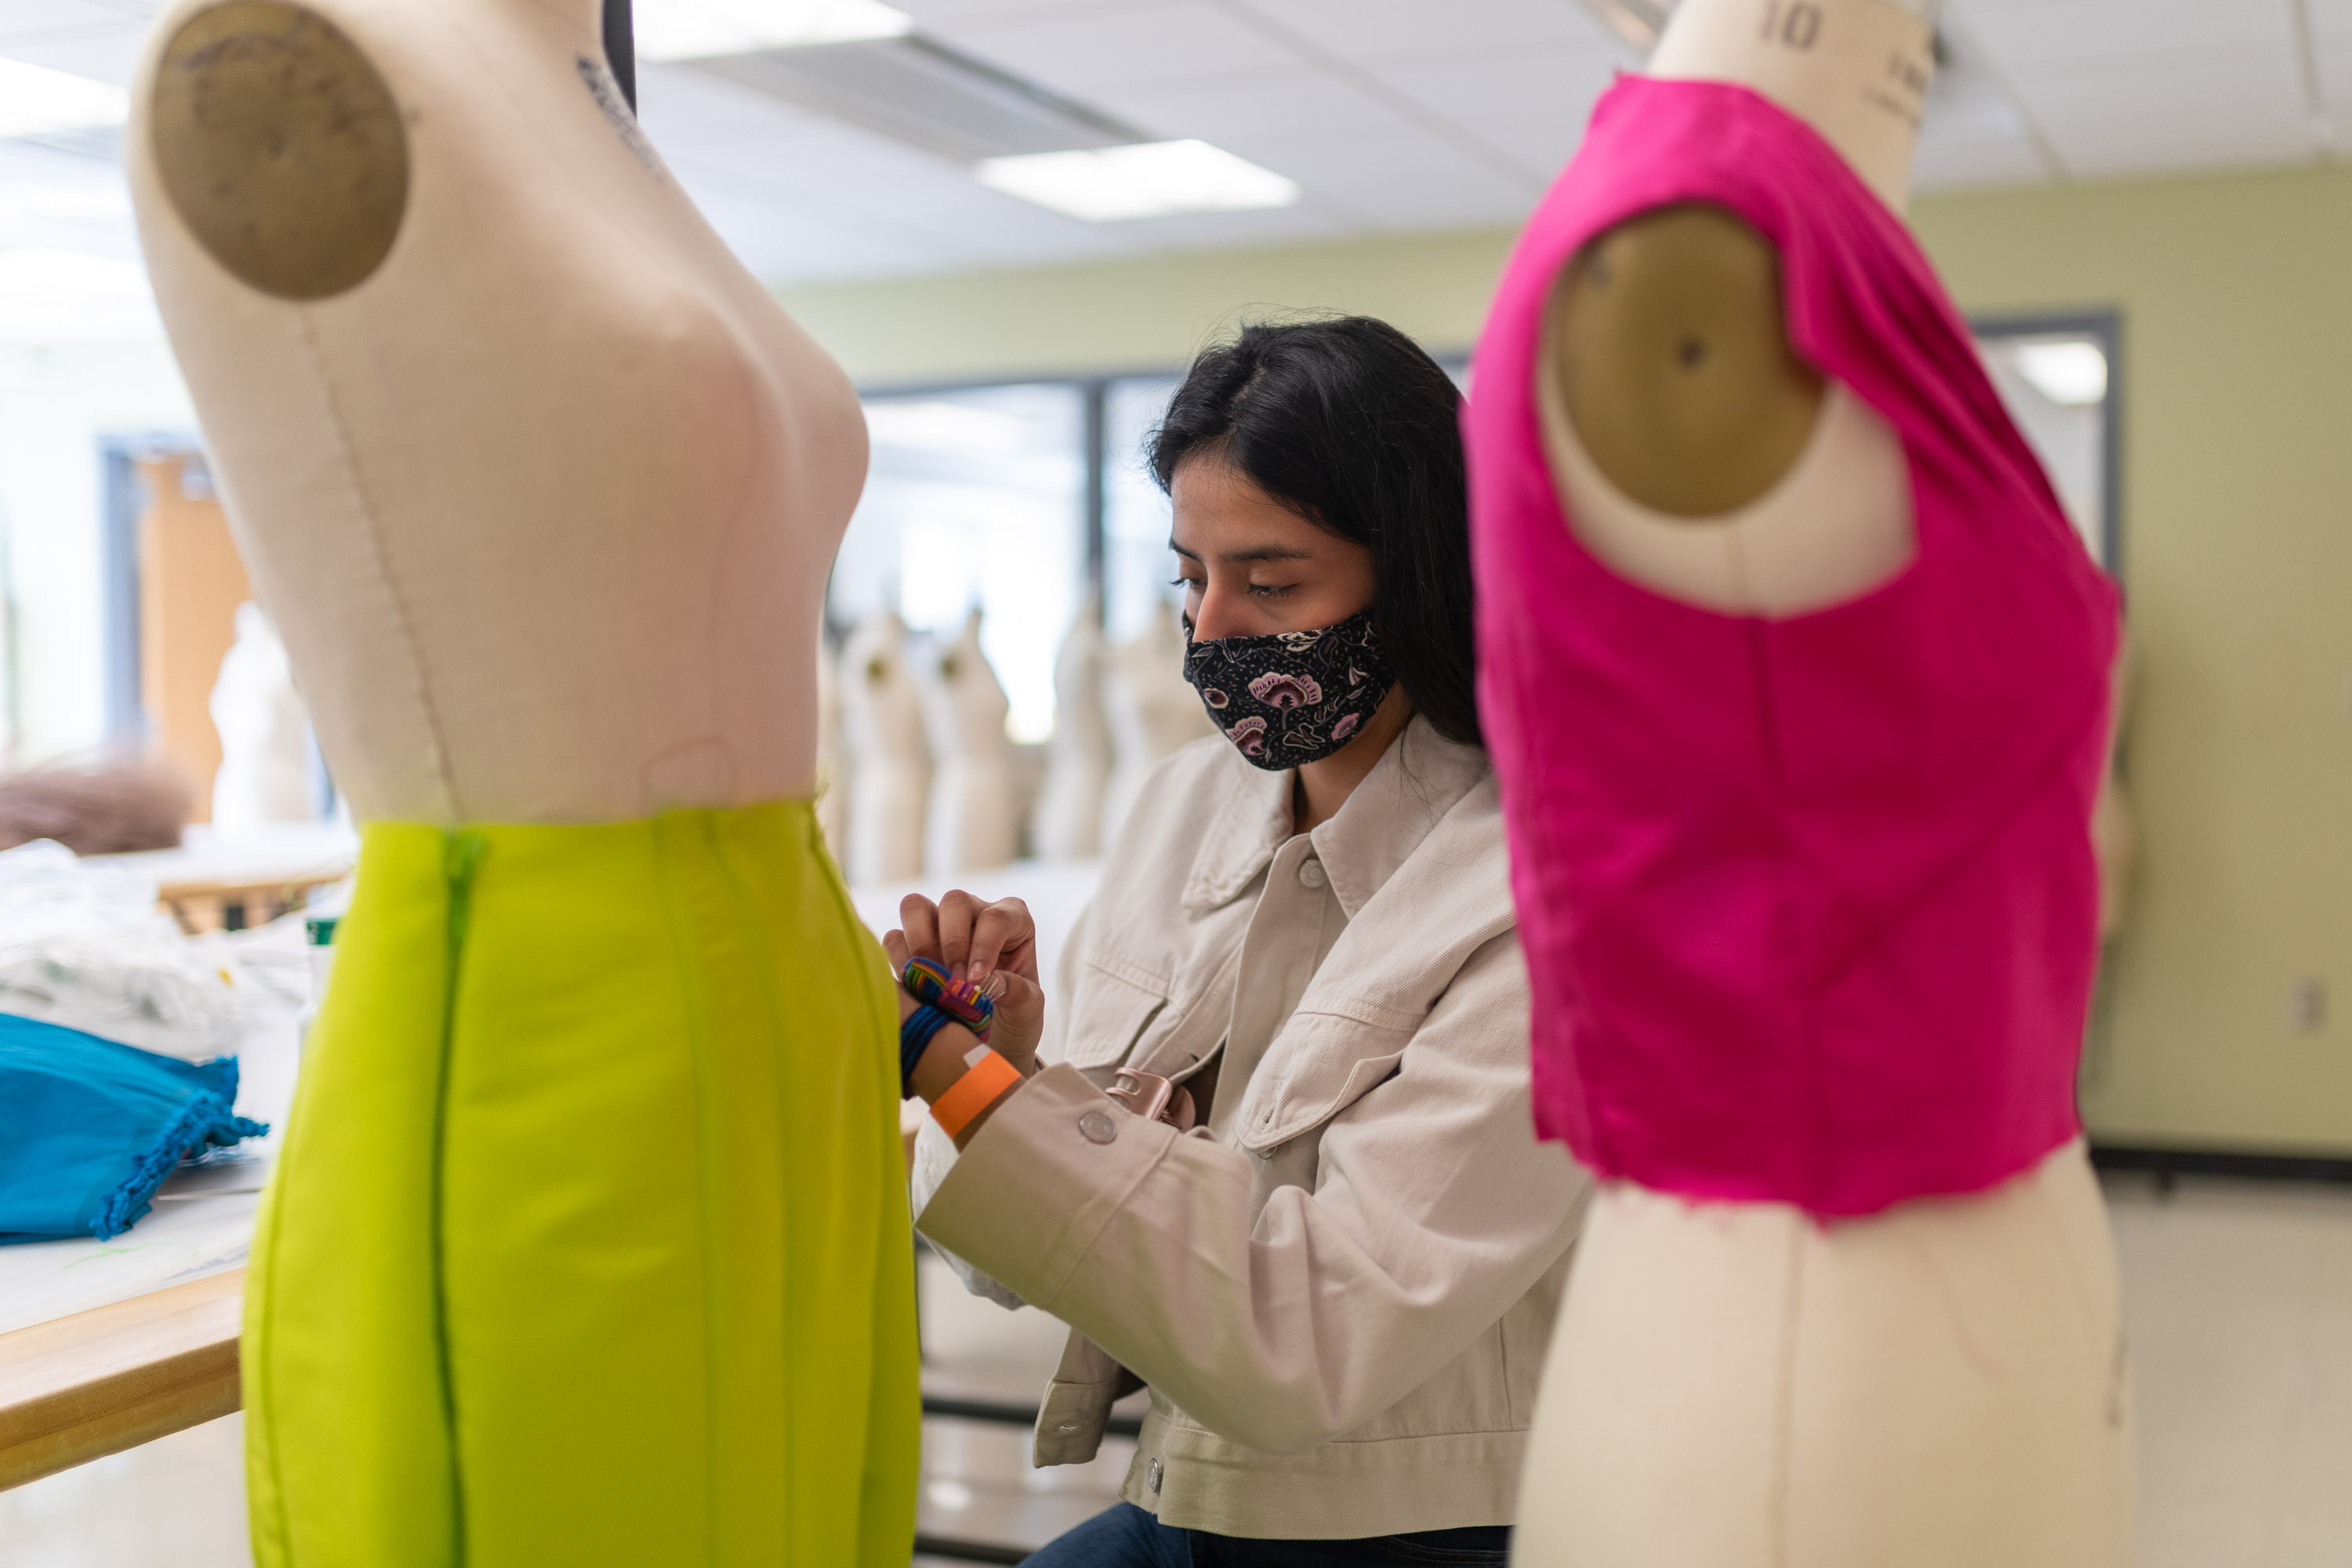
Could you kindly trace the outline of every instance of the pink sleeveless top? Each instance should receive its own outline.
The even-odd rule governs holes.
[[[2087,826],[2105,754],[2118,608],[1982,370],[1965,326],[1906,230],[1813,130],[1758,94],[1734,85],[1624,78],[1601,100],[1581,149],[1528,226],[1507,270],[1481,343],[1466,412],[1484,724],[1502,786],[1533,1005],[1537,1122],[1599,1173],[1696,1198],[1790,1202],[1823,1217],[1865,1215],[1916,1196],[1979,1191],[2022,1172],[2075,1133],[2074,1072],[2094,968],[2096,882]],[[1613,574],[1569,531],[1543,451],[1534,385],[1542,310],[1557,273],[1588,237],[1651,207],[1714,203],[1738,215],[1780,247],[1789,329],[1797,352],[1888,420],[1903,444],[1915,493],[1917,555],[1897,577],[1856,600],[1783,620],[1737,617],[1679,604]]]

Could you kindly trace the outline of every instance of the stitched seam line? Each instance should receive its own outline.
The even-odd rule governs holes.
[[[468,932],[472,884],[485,844],[479,833],[463,830],[446,837],[444,864],[448,900],[446,972],[432,1139],[428,1217],[435,1340],[440,1373],[439,1394],[448,1447],[453,1563],[461,1565],[467,1562],[466,1512],[452,1356],[449,1339],[446,1233],[446,1141],[460,969]]]
[[[1772,1568],[1787,1568],[1790,1554],[1789,1499],[1793,1441],[1793,1412],[1800,1318],[1802,1307],[1802,1269],[1810,1221],[1800,1215],[1791,1218],[1785,1267],[1780,1346],[1776,1372],[1773,1415],[1769,1434],[1771,1447],[1766,1496],[1769,1561]]]
[[[1108,954],[1090,953],[1086,960],[1087,965],[1110,977],[1147,991],[1164,1001],[1172,996],[1173,981]]]
[[[311,311],[297,312],[305,347],[345,472],[357,500],[369,550],[400,636],[407,648],[414,692],[432,752],[434,773],[440,779],[451,820],[464,821],[450,768],[441,721],[432,695],[413,616],[390,565],[376,502],[358,460],[334,385],[319,348]]]

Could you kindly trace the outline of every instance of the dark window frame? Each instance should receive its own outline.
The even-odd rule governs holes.
[[[2005,312],[1970,316],[1966,321],[1972,336],[1980,343],[2000,340],[2076,336],[2095,340],[2107,363],[2102,436],[2100,542],[2103,565],[2120,583],[2124,578],[2126,535],[2123,520],[2123,430],[2126,408],[2124,395],[2125,370],[2123,313],[2116,308],[2061,310]]]

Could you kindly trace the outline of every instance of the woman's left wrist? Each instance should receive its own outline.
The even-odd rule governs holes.
[[[967,1070],[966,1058],[977,1048],[984,1049],[972,1035],[960,1024],[950,1023],[938,1031],[929,1042],[910,1074],[909,1088],[927,1104],[934,1103],[952,1087]]]

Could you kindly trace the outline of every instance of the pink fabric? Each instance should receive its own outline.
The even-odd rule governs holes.
[[[2118,613],[2113,586],[2086,555],[1977,359],[1965,326],[1906,231],[1810,126],[1738,86],[1625,78],[1601,100],[1581,150],[1531,220],[1500,283],[1467,409],[1484,722],[1501,781],[1536,1015],[1533,1050],[1537,1121],[1600,1173],[1697,1198],[1788,1201],[1822,1216],[1862,1215],[1920,1195],[1979,1191],[2023,1171],[2076,1132],[2074,1075],[2094,971],[2096,883],[2087,826],[2105,749]],[[1585,239],[1646,208],[1709,202],[1735,211],[1779,247],[1794,346],[1892,423],[1910,460],[1920,551],[1898,578],[1854,602],[1778,622],[1732,616],[1675,603],[1613,574],[1569,532],[1542,449],[1533,387],[1540,320],[1554,277]]]

